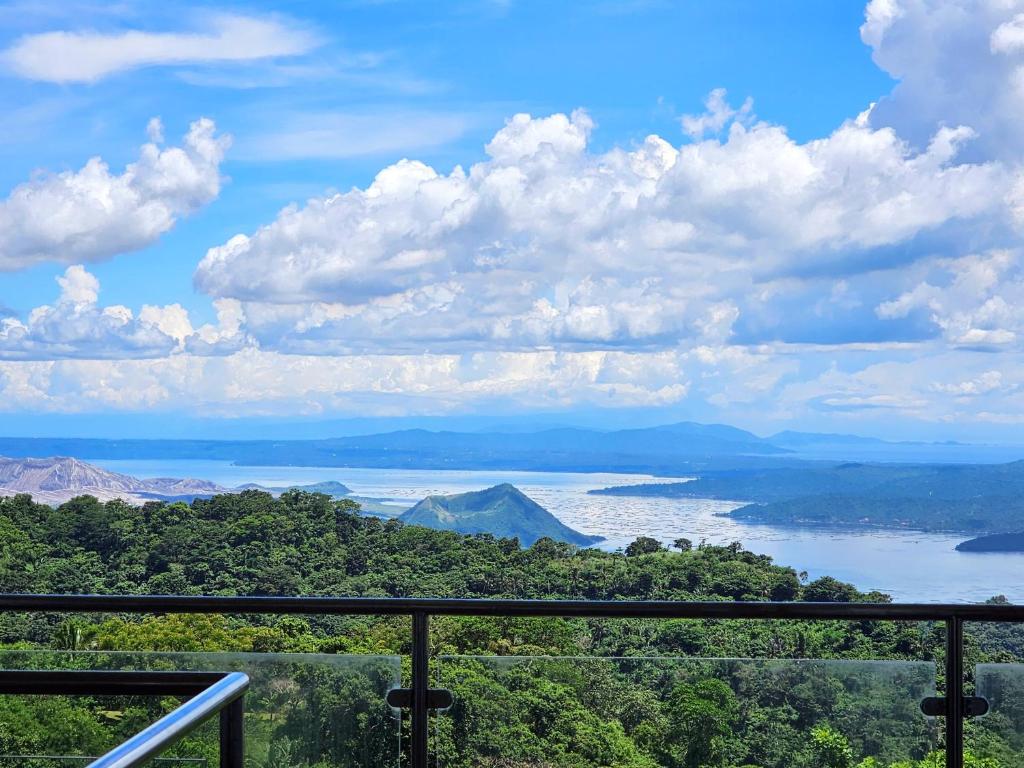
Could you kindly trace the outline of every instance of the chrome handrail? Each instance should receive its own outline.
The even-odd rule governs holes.
[[[234,727],[240,726],[242,698],[249,686],[249,677],[243,673],[235,672],[228,674],[140,732],[89,764],[88,768],[134,768],[148,762],[216,714],[226,712],[234,705],[236,711],[233,719],[239,721]],[[241,755],[223,755],[223,746],[225,742],[224,720],[230,718],[222,718],[222,731],[221,736],[222,750],[221,765],[241,765]]]

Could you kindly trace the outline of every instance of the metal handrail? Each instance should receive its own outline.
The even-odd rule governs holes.
[[[528,616],[604,618],[846,620],[937,621],[1024,622],[1024,605],[936,603],[682,601],[620,600],[548,600],[431,598],[258,596],[2,594],[0,598],[0,611],[103,613],[234,613],[368,615],[414,615],[421,613],[436,616]]]
[[[218,713],[227,711],[230,706],[239,702],[249,686],[249,677],[243,673],[234,672],[228,674],[137,734],[89,764],[87,768],[135,768],[144,764],[161,753]],[[223,755],[224,734],[222,722],[222,764],[241,764],[241,755]]]
[[[431,616],[526,616],[610,618],[695,619],[941,621],[946,629],[945,677],[948,683],[945,697],[935,697],[929,706],[946,720],[946,768],[962,768],[964,747],[963,718],[971,716],[972,704],[963,694],[964,622],[1003,622],[1024,623],[1024,605],[988,604],[695,601],[455,599],[437,598],[207,596],[162,595],[52,595],[0,594],[0,611],[100,613],[187,613],[341,615],[406,615],[412,618],[411,688],[395,692],[394,699],[410,709],[410,768],[428,768],[429,713],[441,692],[429,688],[429,622]]]

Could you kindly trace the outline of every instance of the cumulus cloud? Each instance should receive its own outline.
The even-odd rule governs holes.
[[[892,300],[881,303],[876,309],[878,316],[885,319],[901,318],[916,312],[924,313],[951,345],[994,349],[1018,346],[1024,333],[1024,273],[1019,252],[1002,250],[979,255],[973,255],[936,262],[934,279],[921,282]]]
[[[122,305],[98,306],[99,281],[80,265],[72,265],[57,279],[61,292],[56,304],[36,307],[24,322],[14,318],[0,319],[0,359],[108,358],[131,357],[162,357],[174,350],[179,342],[153,321],[155,308],[149,312],[146,319],[135,317],[131,309]]]
[[[224,354],[237,350],[251,341],[241,329],[238,309],[232,300],[217,301],[218,323],[194,329],[187,310],[178,304],[162,306],[143,305],[138,313],[123,305],[100,306],[99,302],[100,282],[81,265],[71,265],[56,281],[61,290],[55,304],[35,307],[23,321],[15,316],[0,318],[0,360],[104,359],[109,360],[165,357],[187,351],[198,354]]]
[[[849,121],[823,140],[794,142],[782,127],[761,122],[745,123],[750,109],[723,108],[724,93],[708,99],[713,120],[729,121],[727,135],[676,146],[654,135],[632,149],[595,153],[587,148],[594,123],[584,111],[541,118],[514,116],[486,146],[488,160],[444,174],[420,162],[405,160],[381,170],[370,185],[283,209],[273,222],[209,250],[195,272],[195,285],[210,296],[240,300],[258,338],[279,348],[330,353],[356,349],[428,348],[436,351],[481,346],[516,349],[547,345],[668,347],[683,342],[726,342],[757,285],[788,276],[866,271],[898,247],[925,236],[954,238],[980,220],[1013,229],[1006,197],[1015,180],[1000,164],[957,162],[958,151],[974,137],[969,128],[939,128],[926,148],[915,152],[892,131]]]
[[[14,188],[0,206],[0,271],[21,269],[43,261],[70,262],[97,261],[150,245],[181,217],[189,214],[218,197],[221,183],[219,168],[230,139],[217,133],[213,121],[202,118],[192,123],[180,147],[162,147],[153,141],[142,146],[138,159],[116,176],[99,156],[91,159],[79,170],[52,174],[42,174]],[[161,138],[162,126],[150,121],[149,136]]]
[[[899,81],[891,93],[880,99],[869,114],[872,126],[891,126],[904,138],[922,147],[940,126],[968,125],[978,134],[970,150],[976,157],[1019,160],[1024,147],[1024,137],[1018,127],[1019,116],[1024,110],[1024,47],[1021,43],[1024,26],[1024,7],[1016,0],[870,0],[861,32],[862,39],[873,49],[874,62]]]
[[[681,126],[686,134],[695,139],[703,138],[708,133],[718,133],[729,124],[735,121],[745,122],[753,117],[753,100],[748,97],[739,109],[735,109],[728,103],[726,90],[722,88],[712,89],[705,102],[705,113],[697,115],[684,115],[681,119]]]
[[[151,32],[136,30],[111,33],[57,31],[26,35],[18,40],[2,54],[3,61],[10,70],[25,78],[58,83],[94,82],[115,73],[142,67],[249,61],[302,54],[317,46],[317,38],[309,32],[276,19],[225,14],[209,17],[207,29],[187,32]]]

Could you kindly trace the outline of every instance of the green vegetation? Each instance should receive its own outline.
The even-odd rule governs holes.
[[[615,621],[468,617],[434,619],[432,640],[437,675],[456,695],[456,707],[434,729],[434,745],[444,766],[621,766],[811,768],[938,768],[934,735],[916,709],[944,647],[940,626],[899,622]],[[525,549],[516,540],[435,530],[360,515],[355,502],[295,490],[276,499],[266,492],[250,491],[186,503],[151,503],[139,507],[81,497],[53,509],[23,496],[0,499],[0,589],[4,592],[360,595],[703,600],[885,600],[829,578],[803,584],[796,572],[739,546],[694,546],[681,535],[674,552],[641,537],[622,554],[580,549],[544,537]],[[0,616],[0,642],[10,649],[50,649],[39,665],[112,665],[120,658],[81,651],[233,652],[222,664],[254,664],[252,653],[409,655],[408,619],[397,617],[60,616],[7,614]],[[253,766],[394,765],[396,725],[380,700],[392,673],[386,659],[351,668],[319,667],[325,657],[272,657],[285,667],[255,674],[248,725],[255,739]],[[172,704],[137,700],[0,698],[0,752],[96,751]],[[999,762],[971,760],[979,768],[1019,768],[1024,762],[1012,725],[1024,721],[1019,697],[1008,696],[1008,708],[972,725],[979,752]],[[1004,628],[989,628],[971,640],[969,661],[1013,661],[1024,647],[1024,636]],[[181,755],[210,755],[212,735],[203,732],[181,747]],[[928,662],[880,667],[857,661],[870,659]],[[185,658],[158,656],[146,663],[183,664]],[[839,664],[785,659],[851,660]]]

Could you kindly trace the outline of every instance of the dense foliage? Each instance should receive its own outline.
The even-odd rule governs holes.
[[[435,729],[435,748],[447,766],[742,766],[830,768],[932,765],[937,736],[915,708],[930,687],[943,642],[942,627],[900,622],[611,621],[472,617],[434,620],[432,637],[437,675],[456,695],[456,705]],[[355,595],[704,600],[884,600],[827,577],[806,584],[795,571],[735,545],[695,546],[681,534],[673,552],[642,536],[622,554],[586,550],[543,538],[524,550],[515,539],[460,535],[361,516],[355,503],[301,491],[273,496],[255,490],[191,503],[151,503],[139,508],[82,496],[54,509],[22,496],[0,500],[0,590],[5,592]],[[381,699],[410,651],[407,619],[370,617],[52,616],[0,615],[0,642],[8,647],[6,665],[113,667],[134,664],[248,669],[253,675],[249,721],[254,765],[387,765],[396,762],[398,725]],[[0,752],[39,753],[60,750],[98,751],[169,703],[58,699],[0,699]],[[1012,732],[1024,717],[1008,704],[975,727],[979,753],[999,760],[978,763],[979,767],[1024,765]],[[971,641],[971,661],[1013,661],[1024,647],[1020,634],[988,626]],[[209,754],[209,736],[199,734],[179,754]],[[1015,681],[995,675],[1012,703]],[[142,658],[110,654],[124,650],[152,652]],[[784,659],[845,659],[827,664]],[[882,667],[857,660],[892,659]],[[16,649],[48,648],[42,655]]]

